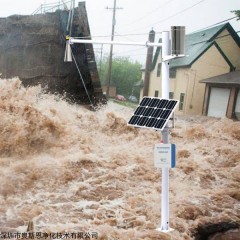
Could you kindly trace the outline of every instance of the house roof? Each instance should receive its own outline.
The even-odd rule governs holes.
[[[213,77],[206,79],[201,80],[198,82],[202,83],[206,83],[223,84],[229,84],[240,85],[240,71],[234,71],[225,74]]]
[[[214,27],[199,31],[186,35],[185,42],[185,53],[186,57],[184,57],[176,59],[170,61],[170,67],[174,68],[183,67],[188,67],[190,66],[200,57],[214,44],[215,44],[214,40],[223,30],[227,29],[235,41],[238,45],[240,48],[240,38],[238,35],[229,23],[225,23]],[[155,67],[160,51],[161,46],[156,49],[155,55],[153,61],[152,67],[155,68]]]

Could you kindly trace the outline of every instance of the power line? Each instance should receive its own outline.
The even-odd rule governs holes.
[[[146,56],[147,54],[140,53],[138,54],[129,54],[125,51],[123,52],[119,52],[114,54],[114,56],[122,56],[120,55],[127,56]],[[217,37],[214,39],[219,39],[232,35],[230,34],[225,34],[225,35]],[[138,49],[127,51],[130,52],[136,52],[143,49],[144,48],[140,48]],[[200,43],[203,43],[208,41],[209,40],[204,40],[206,41],[203,41],[192,44],[193,45]],[[235,32],[238,33],[240,32],[240,30],[238,31]]]
[[[133,49],[135,50],[124,51],[119,53],[119,52],[114,54],[114,55],[118,55],[130,52],[137,52],[137,51],[145,49],[145,47],[141,47],[143,48]],[[215,39],[218,39],[226,37],[232,35],[230,34],[224,34],[226,35],[216,37]],[[204,40],[204,41],[197,42],[190,45],[193,45],[201,43],[208,42],[208,40]],[[236,31],[236,33],[240,33],[240,29],[239,31]],[[95,51],[97,52],[96,49]],[[98,47],[97,49],[99,49]]]
[[[122,54],[132,52],[136,52],[137,51],[146,49],[146,47],[142,47],[142,48],[135,49],[121,52],[122,53],[116,53],[118,54]]]
[[[147,54],[142,54],[144,53],[140,54],[130,54],[132,55],[127,54],[115,53],[114,56],[130,56],[128,57],[137,56],[147,56]]]
[[[233,18],[226,19],[217,23],[213,24],[209,26],[196,31],[192,32],[193,33],[201,31],[212,27],[220,24],[226,22],[230,20],[232,20],[236,18],[237,18],[237,16],[235,17],[231,17]]]
[[[197,5],[198,5],[203,2],[207,0],[202,0],[196,3],[197,4],[191,5],[191,6],[180,11],[166,18],[156,22],[150,25],[152,26],[153,25],[157,25],[155,24],[161,23],[167,20],[180,14],[184,12],[189,10],[190,9],[191,9]]]
[[[202,0],[198,2],[193,5],[190,6],[170,16],[154,23],[146,26],[145,28],[154,26],[155,25],[159,23],[161,23],[167,20],[180,14],[184,12],[189,10],[190,9],[191,9],[197,5],[198,5],[203,2],[207,0]],[[135,29],[138,30],[140,29]],[[142,27],[141,28],[142,30]]]
[[[191,34],[197,32],[207,29],[222,23],[233,20],[234,19],[238,17],[231,17],[233,18],[226,19],[216,23],[203,28],[195,31],[191,32]],[[146,32],[144,33],[133,33],[119,34],[115,34],[116,38],[118,35],[118,37],[125,36],[134,36],[147,35],[148,33]],[[97,37],[95,38],[100,37],[98,38],[103,37],[110,37],[110,35],[103,35],[101,36],[95,36],[83,37],[79,37],[80,38],[84,38]],[[157,34],[161,34],[163,32],[154,32]],[[75,37],[77,38],[79,38],[77,37]]]
[[[149,17],[151,13],[152,14],[154,12],[155,12],[169,4],[169,3],[173,1],[174,0],[170,0],[168,1],[164,4],[158,7],[151,11],[139,18],[123,26],[128,26],[133,24],[134,23],[138,22],[145,18]]]
[[[169,20],[169,19],[178,15],[189,10],[203,2],[207,0],[202,0],[196,3],[197,4],[191,5],[191,6],[180,11],[166,18],[156,22],[151,25],[152,26],[153,25],[157,25],[155,24],[161,23],[167,20]]]

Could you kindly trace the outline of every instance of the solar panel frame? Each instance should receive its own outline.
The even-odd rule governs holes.
[[[177,106],[179,102],[178,100],[174,99],[165,99],[154,97],[148,97],[144,96],[139,105],[128,122],[128,125],[136,127],[158,130],[162,131],[168,122],[170,118]]]

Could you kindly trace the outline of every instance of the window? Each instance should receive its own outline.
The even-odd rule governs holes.
[[[183,110],[184,102],[185,95],[186,94],[182,93],[180,95],[179,110],[182,111]]]
[[[154,97],[158,97],[159,93],[159,91],[157,90],[155,90]]]
[[[169,92],[169,99],[173,99],[174,97],[174,92]]]
[[[170,78],[176,78],[176,68],[170,68],[169,75]]]
[[[157,77],[160,77],[161,75],[161,63],[158,63],[157,70]]]

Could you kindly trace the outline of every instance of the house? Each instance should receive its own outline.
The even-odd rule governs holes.
[[[207,102],[206,92],[209,85],[206,81],[202,82],[199,81],[204,80],[238,70],[240,70],[240,38],[230,24],[226,23],[186,35],[185,46],[185,57],[176,59],[170,61],[170,87],[169,98],[179,99],[179,106],[176,112],[179,114],[206,114]],[[158,47],[153,58],[150,76],[148,96],[161,97],[161,47]],[[225,87],[231,88],[231,86],[226,83]],[[143,97],[143,91],[141,91],[140,96]]]

